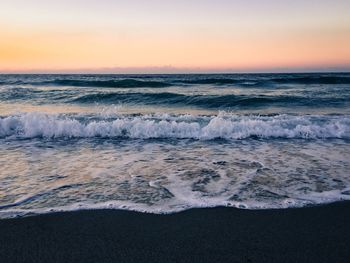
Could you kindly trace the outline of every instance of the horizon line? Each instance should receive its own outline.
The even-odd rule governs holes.
[[[126,75],[167,75],[184,74],[182,75],[193,74],[275,74],[312,73],[350,73],[350,66],[344,65],[345,66],[333,67],[294,67],[290,68],[284,67],[279,68],[277,67],[265,69],[258,68],[254,69],[228,69],[230,68],[216,69],[187,68],[165,67],[128,67],[124,68],[120,67],[110,68],[104,68],[96,69],[98,68],[72,69],[47,69],[49,70],[42,69],[12,70],[0,69],[0,74],[2,75],[9,74],[7,75],[26,74],[54,75],[75,74],[85,74],[87,75],[92,74],[109,75],[113,74]]]
[[[49,72],[1,72],[0,70],[0,75],[218,75],[253,74],[257,74],[255,75],[262,74],[350,74],[350,70],[346,71],[298,71],[272,72],[268,71],[264,72],[201,72],[195,73],[197,72],[169,73],[139,73],[141,72],[135,73],[107,73],[95,72],[97,73],[89,72],[65,72],[67,73]]]

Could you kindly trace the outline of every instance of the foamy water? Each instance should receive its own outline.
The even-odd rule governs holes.
[[[229,75],[204,77],[195,75],[182,77],[158,76],[151,79],[140,76],[134,81],[120,76],[95,77],[92,81],[89,77],[25,76],[2,76],[3,82],[0,86],[0,213],[1,218],[68,210],[109,208],[133,210],[154,213],[172,213],[195,207],[231,206],[241,208],[256,209],[297,207],[350,199],[350,117],[347,106],[350,101],[348,75],[314,76],[307,78],[296,75],[284,76]]]
[[[97,115],[93,117],[55,115],[35,112],[10,116],[0,119],[0,137],[9,138],[34,138],[38,137],[49,138],[91,138],[95,137],[110,138],[153,139],[162,138],[211,140],[216,139],[243,139],[252,137],[267,138],[279,138],[328,139],[333,138],[350,139],[350,116],[296,116],[284,115],[261,117],[263,116],[242,116],[222,113],[217,116],[195,116],[187,115],[173,116],[166,114],[150,115],[133,117],[127,116],[117,116],[106,119]]]

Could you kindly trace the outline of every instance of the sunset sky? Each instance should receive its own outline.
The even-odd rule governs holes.
[[[149,0],[145,1],[127,0],[123,1],[115,0],[0,0],[0,72],[86,72],[117,73],[132,72],[137,73],[210,72],[327,71],[350,71],[350,0],[344,0],[204,0]]]

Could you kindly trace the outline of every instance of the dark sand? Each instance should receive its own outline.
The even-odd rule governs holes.
[[[16,219],[0,220],[0,263],[15,262],[76,262],[190,262],[350,262],[350,202],[342,202],[324,206],[297,209],[253,211],[230,208],[195,209],[172,215],[157,215],[111,210],[83,211],[59,213]]]

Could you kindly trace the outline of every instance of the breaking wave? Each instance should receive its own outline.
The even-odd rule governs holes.
[[[43,137],[48,138],[87,138],[100,137],[105,138],[160,139],[165,138],[207,140],[219,139],[276,138],[327,139],[333,138],[350,139],[350,116],[300,116],[288,115],[266,116],[245,116],[222,114],[210,117],[182,116],[158,116],[152,115],[136,116],[120,116],[112,119],[94,118],[59,115],[51,115],[43,113],[27,113],[0,118],[0,137],[29,138]]]

